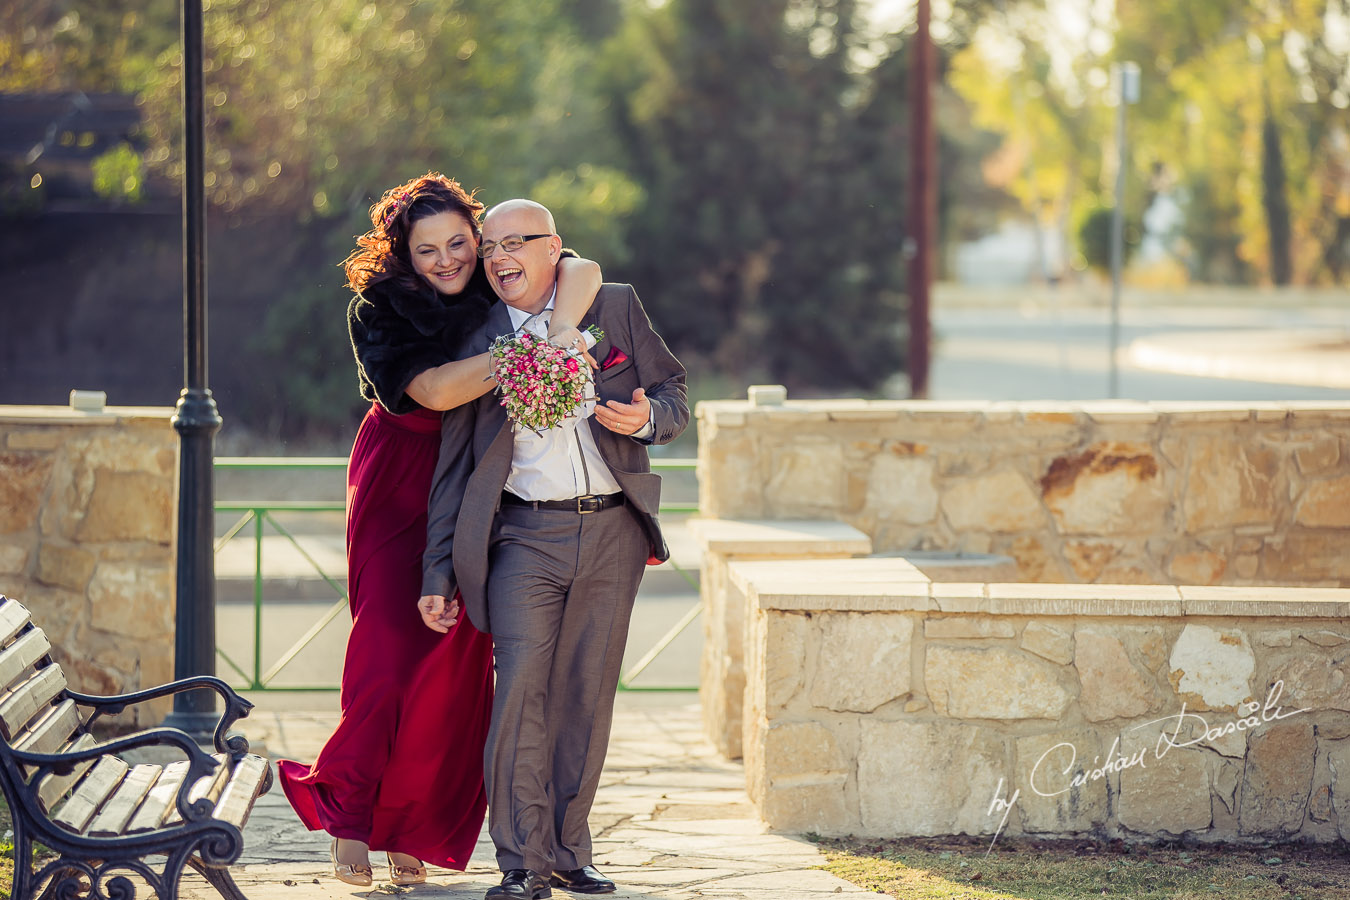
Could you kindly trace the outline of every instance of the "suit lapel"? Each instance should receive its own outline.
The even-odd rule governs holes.
[[[505,304],[498,300],[493,306],[489,313],[487,321],[484,327],[485,335],[485,342],[484,349],[491,345],[492,341],[497,337],[514,331],[508,308]]]

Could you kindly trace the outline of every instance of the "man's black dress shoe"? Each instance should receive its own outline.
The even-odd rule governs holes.
[[[485,896],[485,900],[539,900],[552,897],[549,881],[543,874],[526,869],[513,869],[506,872],[500,885],[489,889]]]
[[[614,882],[606,878],[590,864],[579,869],[569,870],[554,870],[551,880],[552,886],[562,888],[571,892],[587,894],[597,894],[614,892],[616,887]]]

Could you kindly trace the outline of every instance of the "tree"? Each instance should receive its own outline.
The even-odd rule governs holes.
[[[647,201],[635,223],[635,279],[643,283],[658,324],[681,352],[696,354],[716,369],[750,378],[771,378],[797,388],[874,388],[901,366],[903,340],[903,235],[905,168],[903,84],[887,50],[881,63],[862,72],[855,62],[863,39],[852,0],[807,6],[785,0],[749,4],[726,0],[674,0],[659,9],[634,4],[623,29],[611,43],[605,65],[617,132],[623,136],[636,180],[647,187]]]
[[[1113,17],[1096,22],[1085,40],[1065,43],[1030,3],[1009,3],[1003,29],[990,28],[956,62],[954,83],[973,105],[979,122],[1005,135],[1004,155],[1020,162],[1000,167],[1008,183],[1033,213],[1047,203],[1074,218],[1105,201],[1112,157],[1097,149],[1110,146],[1108,62],[1133,59],[1142,66],[1143,99],[1131,115],[1131,192],[1126,199],[1127,215],[1138,216],[1159,190],[1171,191],[1184,208],[1184,258],[1193,277],[1204,280],[1261,280],[1279,283],[1341,280],[1348,251],[1350,97],[1347,93],[1350,52],[1342,39],[1350,11],[1346,0],[1301,0],[1273,5],[1262,0],[1193,0],[1180,4],[1120,0]]]

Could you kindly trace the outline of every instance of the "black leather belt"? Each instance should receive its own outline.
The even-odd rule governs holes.
[[[586,495],[564,500],[550,500],[536,501],[526,500],[504,490],[501,504],[506,505],[531,508],[537,510],[556,510],[587,514],[610,508],[624,505],[627,500],[622,492],[600,495]]]

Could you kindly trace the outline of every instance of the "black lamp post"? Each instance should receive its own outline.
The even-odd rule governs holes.
[[[213,439],[222,422],[207,383],[207,345],[205,240],[203,62],[202,0],[181,0],[183,76],[184,144],[185,171],[183,197],[184,255],[184,354],[185,384],[171,421],[180,438],[177,532],[175,678],[215,674],[215,587],[213,537]],[[174,710],[164,723],[201,737],[211,735],[216,723],[215,692],[207,690],[175,694]]]

